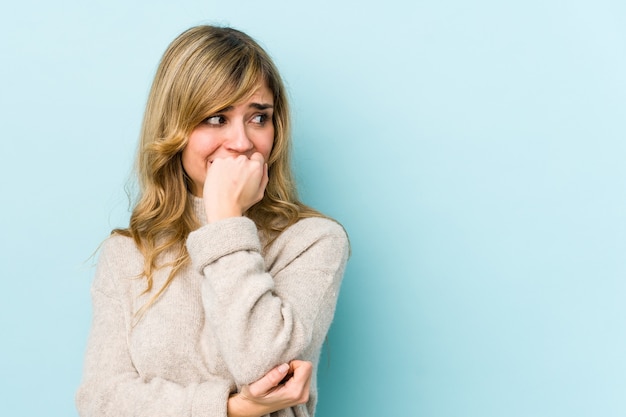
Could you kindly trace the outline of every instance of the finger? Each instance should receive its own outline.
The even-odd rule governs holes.
[[[249,390],[250,394],[256,397],[260,397],[265,395],[278,385],[286,375],[290,368],[289,364],[282,364],[279,366],[274,368],[265,375],[265,376],[249,385]]]
[[[250,160],[253,161],[259,161],[262,165],[265,161],[262,154],[258,152],[254,152],[250,157]]]
[[[309,398],[312,372],[313,368],[311,362],[303,361],[291,361],[290,365],[293,371],[291,379],[286,382],[285,386],[295,404],[302,404],[307,402]]]
[[[290,370],[288,374],[291,378],[285,383],[301,386],[307,381],[311,378],[313,368],[311,363],[306,361],[290,361]]]
[[[302,391],[302,396],[301,394],[300,400],[302,404],[307,403],[309,400],[310,392],[311,376],[310,374],[308,379],[307,379]]]
[[[268,169],[268,165],[266,162],[264,165],[264,171],[260,187],[261,195],[261,199],[269,182]]]
[[[296,360],[292,360],[289,364],[291,369],[295,374],[296,370],[300,373],[309,373],[309,375],[312,371],[312,363],[308,361]]]

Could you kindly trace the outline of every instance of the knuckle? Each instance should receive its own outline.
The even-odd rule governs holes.
[[[299,404],[303,404],[308,402],[309,400],[309,391],[307,390],[305,390],[300,397],[299,402]]]
[[[272,371],[268,373],[267,377],[272,384],[277,384],[282,378],[282,376],[278,370],[274,369]]]
[[[302,365],[303,370],[308,374],[311,374],[313,367],[311,363],[312,362],[304,362]]]
[[[244,397],[249,398],[255,398],[261,395],[262,394],[258,388],[255,384],[252,384],[243,388],[242,387],[241,393]]]
[[[308,402],[309,398],[309,392],[308,390],[304,390],[301,394],[299,398],[299,404],[303,404]]]

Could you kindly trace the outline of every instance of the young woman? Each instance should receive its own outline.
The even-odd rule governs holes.
[[[251,37],[234,29],[200,25],[183,33],[167,48],[157,71],[145,111],[137,162],[140,192],[127,229],[116,229],[103,244],[92,289],[93,323],[86,354],[84,376],[76,398],[80,416],[213,417],[236,416],[313,416],[316,402],[315,372],[321,348],[334,313],[339,287],[350,247],[342,226],[299,202],[289,164],[290,140],[288,104],[283,83],[269,56]]]

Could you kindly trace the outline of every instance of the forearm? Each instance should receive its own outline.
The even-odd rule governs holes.
[[[248,383],[258,378],[274,366],[300,357],[303,350],[309,345],[311,336],[288,297],[279,292],[271,276],[263,270],[262,260],[246,264],[246,258],[255,257],[252,253],[237,253],[220,260],[220,265],[227,270],[232,270],[227,264],[237,267],[246,266],[246,274],[241,275],[231,274],[231,277],[223,280],[217,277],[205,280],[203,287],[203,300],[209,324],[216,335],[223,357],[238,384]],[[207,276],[213,277],[217,275],[210,268],[206,270]]]
[[[225,362],[238,385],[247,383],[258,378],[276,364],[302,357],[303,353],[308,352],[310,360],[317,355],[332,319],[347,254],[347,240],[340,226],[323,219],[318,223],[310,222],[284,233],[275,244],[275,253],[266,258],[261,255],[260,244],[255,226],[248,218],[226,220],[218,225],[208,225],[191,234],[187,243],[194,267],[205,276],[202,295],[208,322],[214,332]],[[327,228],[318,233],[319,225]],[[266,271],[266,262],[271,263]]]
[[[175,415],[181,417],[225,417],[227,413],[227,404],[229,392],[229,382],[214,380],[201,383],[195,383],[184,386],[167,381],[160,378],[155,378],[148,382],[142,380],[136,376],[129,374],[90,379],[85,380],[79,389],[76,398],[76,406],[81,417],[89,417],[120,416],[131,415],[135,417],[163,417]]]

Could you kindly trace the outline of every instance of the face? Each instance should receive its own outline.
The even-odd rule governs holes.
[[[273,110],[273,93],[264,83],[256,89],[251,97],[245,101],[226,108],[207,118],[192,131],[187,144],[182,153],[182,163],[186,173],[192,181],[191,188],[195,196],[202,197],[202,192],[207,171],[212,161],[216,158],[225,158],[243,155],[250,157],[254,152],[259,152],[267,162],[273,145],[274,137]]]

